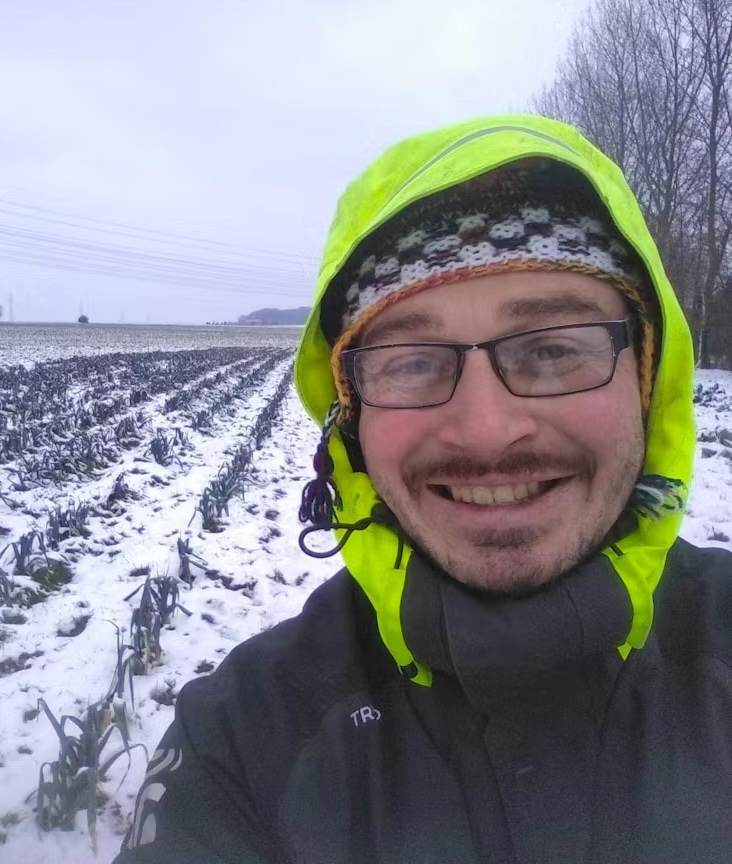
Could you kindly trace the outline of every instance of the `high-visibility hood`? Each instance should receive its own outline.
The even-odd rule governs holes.
[[[326,243],[313,307],[302,336],[295,364],[295,383],[306,410],[320,427],[337,394],[331,370],[331,349],[320,327],[320,304],[325,293],[358,245],[379,226],[418,200],[519,159],[541,157],[557,160],[575,168],[590,180],[617,227],[647,268],[649,282],[657,294],[661,320],[661,345],[646,433],[645,473],[677,479],[689,487],[695,444],[693,405],[693,352],[689,327],[666,276],[658,252],[634,196],[619,168],[570,126],[538,116],[510,115],[477,119],[414,137],[393,146],[347,188],[340,201]],[[341,553],[352,576],[361,584],[376,610],[382,639],[401,668],[415,662],[401,630],[400,608],[411,549],[399,553],[399,538],[390,528],[375,524],[350,536]],[[622,651],[643,646],[650,630],[653,614],[653,593],[663,573],[667,553],[677,536],[683,514],[672,511],[658,520],[640,519],[638,527],[615,547],[602,550],[627,588],[633,607],[633,623]],[[338,430],[330,436],[329,450],[335,466],[333,477],[341,498],[337,516],[340,522],[353,524],[369,516],[378,498],[367,474],[353,470]]]

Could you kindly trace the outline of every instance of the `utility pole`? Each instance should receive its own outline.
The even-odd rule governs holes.
[[[14,319],[13,312],[13,296],[12,291],[9,295],[9,323],[13,323]]]

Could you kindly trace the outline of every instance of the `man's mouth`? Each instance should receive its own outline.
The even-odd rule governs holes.
[[[432,486],[431,488],[444,498],[454,501],[482,506],[490,506],[516,504],[537,497],[568,478],[559,478],[555,480],[539,481],[507,485],[486,486],[480,485],[457,486],[449,485]]]

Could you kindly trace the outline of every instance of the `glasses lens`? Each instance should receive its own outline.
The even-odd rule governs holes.
[[[364,401],[380,407],[424,407],[448,401],[454,389],[458,365],[458,356],[455,350],[449,347],[436,345],[403,345],[379,347],[356,352],[354,356],[355,382]]]
[[[614,351],[610,335],[604,327],[599,326],[565,327],[521,334],[501,342],[496,347],[496,358],[507,386],[515,395],[534,396],[557,395],[585,390],[600,386],[610,380],[614,365]]]

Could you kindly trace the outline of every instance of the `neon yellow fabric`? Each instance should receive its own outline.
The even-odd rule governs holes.
[[[330,370],[330,350],[319,326],[319,304],[327,287],[359,243],[373,230],[414,201],[515,160],[533,155],[553,158],[575,167],[589,178],[614,219],[617,228],[635,248],[646,265],[659,299],[663,325],[660,359],[647,427],[645,472],[675,478],[690,483],[696,437],[692,402],[694,362],[690,331],[633,194],[618,167],[569,125],[533,115],[507,115],[477,119],[410,138],[389,149],[348,187],[341,198],[326,242],[313,309],[302,336],[295,363],[295,382],[305,408],[320,427],[336,393]],[[415,662],[403,637],[399,614],[406,567],[412,550],[406,549],[399,569],[395,568],[399,543],[393,532],[379,525],[353,534],[342,551],[345,564],[364,589],[375,608],[383,641],[400,667]],[[619,544],[622,554],[604,550],[629,592],[634,612],[633,625],[621,653],[643,646],[653,619],[653,593],[661,577],[667,553],[677,536],[683,515],[676,513],[655,522],[642,518],[639,528]],[[348,524],[368,516],[377,498],[367,474],[353,472],[338,433],[334,433],[330,449],[335,465],[334,478],[344,503],[337,517]],[[419,666],[418,682],[429,684],[430,671]]]

